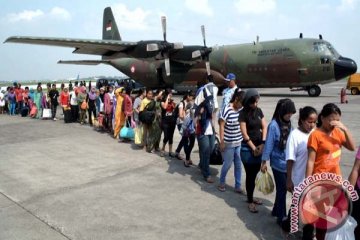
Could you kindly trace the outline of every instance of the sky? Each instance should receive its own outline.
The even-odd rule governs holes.
[[[162,40],[161,16],[167,16],[167,41],[172,42],[180,42],[191,45],[202,45],[202,39],[200,25],[206,25],[206,40],[208,46],[247,43],[254,41],[258,35],[261,41],[280,39],[298,38],[300,31],[306,38],[317,38],[320,33],[325,40],[329,41],[342,56],[352,58],[360,67],[360,0],[209,0],[124,0],[120,1],[108,0],[0,0],[0,38],[3,42],[10,36],[26,36],[59,37],[93,39],[102,39],[102,26],[103,8],[111,6],[123,41]],[[0,81],[52,80],[96,76],[120,76],[120,72],[110,66],[105,65],[91,66],[65,65],[57,64],[58,60],[70,60],[101,59],[96,55],[90,55],[72,54],[73,48],[54,47],[24,44],[2,43],[0,47]]]

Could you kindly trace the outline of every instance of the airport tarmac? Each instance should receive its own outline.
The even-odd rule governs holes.
[[[156,239],[243,239],[247,240],[258,239],[270,240],[285,239],[274,218],[270,214],[275,197],[275,193],[266,196],[255,190],[255,196],[263,200],[264,205],[258,207],[259,213],[253,214],[247,210],[246,196],[233,193],[234,178],[232,168],[227,174],[227,192],[219,192],[217,188],[221,166],[211,166],[211,171],[216,182],[212,184],[205,183],[196,165],[199,159],[197,143],[191,156],[196,166],[185,168],[182,162],[168,157],[164,158],[138,149],[130,143],[121,143],[104,133],[100,133],[87,126],[76,124],[66,124],[62,121],[38,120],[0,115],[0,240],[27,240],[31,239],[64,240]],[[290,92],[286,89],[259,89],[261,96],[259,105],[263,110],[266,119],[269,123],[278,99],[284,97],[292,98],[297,108],[309,105],[314,106],[319,112],[324,104],[330,102],[338,103],[342,111],[342,122],[351,130],[357,145],[360,141],[359,123],[360,115],[360,95],[348,96],[349,104],[340,104],[340,90],[346,83],[342,81],[322,86],[322,93],[320,97],[310,99],[305,92]],[[355,153],[343,149],[341,165],[344,178],[348,176],[354,160]],[[175,147],[180,139],[179,133],[175,133]],[[243,168],[242,187],[245,188],[245,174]],[[291,119],[296,125],[298,113]]]

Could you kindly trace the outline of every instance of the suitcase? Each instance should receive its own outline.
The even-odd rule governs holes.
[[[21,115],[22,117],[26,117],[29,113],[29,108],[26,106],[22,108],[21,111]]]
[[[66,109],[65,111],[64,109],[64,122],[67,123],[71,123],[72,121],[72,117],[71,110]]]

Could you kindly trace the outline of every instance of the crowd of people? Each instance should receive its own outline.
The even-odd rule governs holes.
[[[242,90],[236,86],[236,76],[230,72],[226,78],[227,87],[222,94],[222,102],[218,103],[218,89],[209,75],[206,83],[198,88],[197,93],[187,92],[179,103],[174,102],[171,89],[154,91],[150,89],[140,90],[135,98],[131,96],[131,88],[125,85],[116,87],[104,86],[99,89],[89,86],[88,92],[84,82],[68,87],[62,86],[60,92],[56,89],[56,85],[47,85],[47,92],[43,92],[41,84],[35,90],[27,88],[23,89],[17,84],[0,93],[0,112],[15,115],[16,113],[34,118],[47,118],[56,120],[58,105],[61,106],[65,122],[87,123],[110,133],[113,138],[127,140],[121,133],[124,128],[135,129],[135,136],[129,135],[130,139],[135,138],[135,144],[149,153],[158,152],[161,157],[167,156],[181,160],[186,168],[194,164],[191,158],[193,148],[196,140],[199,148],[199,162],[198,167],[206,183],[215,183],[209,168],[211,155],[218,138],[219,146],[223,160],[217,189],[222,192],[226,191],[226,175],[234,162],[234,192],[247,195],[248,208],[251,213],[257,213],[261,200],[254,197],[255,184],[258,173],[268,171],[268,161],[275,181],[276,191],[272,214],[283,229],[289,231],[288,226],[291,217],[286,204],[287,192],[293,193],[295,187],[299,185],[304,179],[317,173],[333,173],[341,176],[340,166],[341,148],[344,147],[351,151],[355,150],[355,143],[349,130],[341,121],[341,111],[337,105],[330,103],[324,105],[320,113],[311,106],[304,106],[299,109],[298,126],[291,125],[291,118],[298,111],[291,99],[285,98],[278,101],[269,125],[265,120],[265,116],[259,105],[260,95],[256,89]],[[303,239],[325,239],[326,229],[318,228],[314,222],[303,225]],[[349,180],[359,195],[360,183],[360,149],[359,147]],[[352,216],[359,222],[360,206],[359,200],[353,203]],[[175,150],[173,138],[176,131],[182,136]],[[242,165],[246,173],[245,189],[242,188],[241,179]],[[360,239],[359,226],[355,231],[356,239]],[[180,155],[183,148],[185,156]],[[219,132],[215,132],[218,125]],[[45,111],[50,112],[45,116]]]

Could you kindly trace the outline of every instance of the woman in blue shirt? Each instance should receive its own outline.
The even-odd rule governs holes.
[[[270,160],[270,165],[272,169],[274,176],[276,188],[276,197],[272,212],[272,215],[277,217],[277,223],[280,224],[286,219],[286,194],[287,190],[286,186],[287,176],[286,172],[287,172],[285,151],[287,140],[292,128],[290,119],[293,114],[297,112],[293,101],[289,99],[280,99],[278,102],[271,121],[268,127],[266,140],[262,157],[261,171],[264,172],[267,170],[266,162]]]

